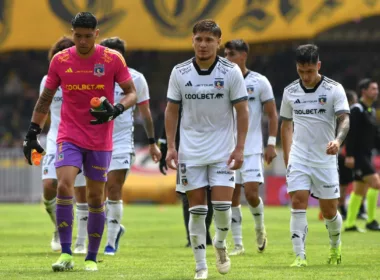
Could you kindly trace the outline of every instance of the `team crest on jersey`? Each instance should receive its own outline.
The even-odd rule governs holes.
[[[104,75],[105,74],[104,65],[105,64],[95,64],[94,67],[94,75],[100,77]]]
[[[219,90],[224,88],[224,81],[222,80],[217,80],[215,81],[214,82],[214,87]]]
[[[254,92],[254,87],[253,86],[249,86],[248,88],[247,86],[247,93],[249,94],[253,94]]]
[[[324,105],[325,105],[327,101],[327,97],[325,96],[319,96],[318,100],[319,104]]]

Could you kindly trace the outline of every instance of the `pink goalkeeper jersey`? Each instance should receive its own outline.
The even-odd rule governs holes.
[[[61,86],[63,93],[63,100],[61,112],[61,120],[58,131],[57,143],[65,142],[69,142],[86,149],[100,151],[112,151],[112,143],[113,121],[97,125],[91,125],[90,120],[94,119],[90,113],[90,101],[92,97],[98,97],[105,96],[113,105],[114,101],[114,92],[115,82],[122,84],[130,80],[131,76],[125,61],[119,52],[95,44],[95,52],[90,58],[82,58],[77,54],[75,46],[60,52],[54,56],[51,62],[45,87],[49,89],[54,90]]]

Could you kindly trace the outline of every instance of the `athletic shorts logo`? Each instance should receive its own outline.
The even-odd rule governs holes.
[[[48,174],[48,168],[46,168],[43,170],[43,174],[46,175]]]
[[[182,174],[186,173],[186,164],[180,164],[180,167],[181,173],[184,173]]]
[[[58,155],[58,161],[60,161],[64,159],[64,154],[62,153]]]
[[[181,181],[183,186],[187,186],[188,185],[188,181],[187,178],[182,178]]]
[[[94,67],[94,75],[100,77],[104,75],[105,73],[104,64],[95,64]]]

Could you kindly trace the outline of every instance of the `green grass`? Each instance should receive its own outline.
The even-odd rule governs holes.
[[[58,254],[50,251],[52,224],[41,205],[20,205],[0,205],[0,279],[70,279],[145,279],[194,279],[194,262],[191,249],[185,247],[185,233],[180,206],[125,206],[123,223],[128,230],[121,241],[120,252],[114,257],[100,255],[99,272],[83,272],[84,257],[75,255],[75,269],[70,272],[53,273],[50,265],[57,260]],[[308,210],[309,231],[307,242],[308,268],[289,268],[290,263],[294,260],[289,231],[289,210],[285,208],[266,208],[265,217],[269,241],[266,252],[262,254],[256,253],[254,241],[253,220],[247,208],[243,207],[243,233],[246,252],[244,256],[231,257],[232,268],[229,274],[224,276],[217,273],[215,266],[215,259],[211,246],[206,250],[209,268],[209,279],[344,279],[379,279],[378,270],[380,259],[380,233],[343,233],[342,262],[341,266],[329,266],[325,264],[329,250],[328,235],[324,224],[317,219],[317,209]],[[104,250],[104,237],[100,251]],[[227,241],[232,246],[231,235]]]

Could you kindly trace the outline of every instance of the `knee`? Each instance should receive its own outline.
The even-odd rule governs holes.
[[[103,203],[103,192],[95,190],[91,190],[91,188],[88,189],[87,198],[89,205],[95,206],[100,205]]]
[[[306,209],[307,207],[308,201],[302,197],[301,197],[294,195],[291,200],[292,204],[292,208],[295,209]]]
[[[107,191],[108,199],[113,200],[120,200],[121,198],[121,193],[122,185],[115,182],[108,184],[107,185]]]
[[[321,209],[322,214],[324,218],[330,220],[334,218],[335,217],[337,213],[337,209],[335,207],[331,207],[326,209]]]
[[[74,189],[73,183],[68,180],[64,178],[63,178],[58,181],[57,188],[59,194],[68,195],[73,193],[73,189]]]
[[[251,189],[246,188],[245,191],[245,195],[247,200],[250,204],[251,206],[256,207],[260,202],[259,196],[259,192],[257,188],[249,188]]]

